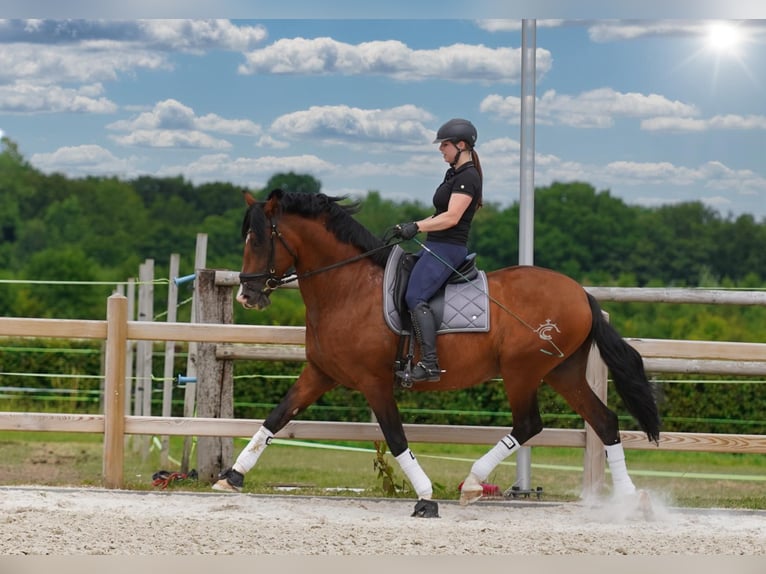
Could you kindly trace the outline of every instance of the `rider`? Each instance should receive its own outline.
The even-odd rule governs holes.
[[[412,382],[439,381],[441,372],[436,351],[436,335],[438,328],[429,300],[441,287],[455,268],[461,264],[468,253],[467,244],[472,219],[476,211],[482,204],[482,171],[478,155],[474,149],[477,138],[477,130],[471,122],[465,119],[456,118],[448,121],[440,127],[433,142],[438,144],[444,159],[450,166],[433,196],[434,214],[422,220],[400,224],[394,227],[394,234],[403,239],[411,239],[419,232],[427,232],[426,239],[411,273],[405,297],[412,319],[415,336],[420,346],[421,359],[411,372]]]

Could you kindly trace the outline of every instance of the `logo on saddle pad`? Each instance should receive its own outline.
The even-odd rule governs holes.
[[[438,333],[473,332],[488,332],[490,327],[488,287],[486,273],[473,267],[470,273],[465,273],[449,279],[443,288],[439,290],[429,303],[439,324]],[[383,297],[384,317],[389,328],[397,334],[411,334],[403,326],[401,314],[406,308],[404,301],[404,293],[415,256],[406,252],[396,244],[391,251],[385,268],[383,286]],[[408,319],[404,324],[410,324]]]

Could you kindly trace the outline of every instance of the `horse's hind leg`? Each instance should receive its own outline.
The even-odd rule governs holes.
[[[588,349],[583,347],[578,352],[547,375],[544,380],[566,400],[569,405],[589,424],[605,446],[607,460],[612,477],[614,495],[620,496],[634,493],[636,489],[627,472],[623,447],[621,442],[617,415],[602,402],[589,385],[585,375],[587,362]]]
[[[219,475],[218,481],[211,487],[215,490],[239,492],[243,488],[244,475],[254,467],[264,450],[270,443],[275,434],[296,416],[318,400],[322,395],[333,387],[332,381],[310,364],[307,364],[297,381],[289,390],[278,406],[273,409],[262,425],[239,455],[232,467],[226,469]]]

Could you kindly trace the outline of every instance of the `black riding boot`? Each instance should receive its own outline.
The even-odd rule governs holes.
[[[414,332],[421,349],[421,359],[413,369],[411,375],[411,381],[416,382],[435,382],[440,380],[440,372],[436,349],[436,337],[437,327],[433,312],[428,303],[419,303],[414,309],[410,311]]]

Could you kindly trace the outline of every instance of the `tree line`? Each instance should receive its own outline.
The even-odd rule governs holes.
[[[245,206],[242,191],[262,197],[275,187],[307,193],[321,192],[321,182],[308,174],[276,173],[263,188],[246,190],[225,181],[196,185],[179,176],[162,178],[143,176],[128,180],[111,177],[70,178],[60,174],[44,174],[26,162],[13,141],[3,137],[0,158],[0,279],[117,282],[136,276],[139,264],[148,258],[154,259],[158,277],[166,276],[170,253],[181,253],[182,267],[191,272],[196,234],[208,234],[208,268],[239,269],[242,251],[240,229]],[[726,287],[762,288],[766,277],[766,223],[749,215],[723,216],[698,201],[649,208],[633,206],[585,182],[557,183],[535,190],[534,264],[563,272],[586,285]],[[103,319],[109,287],[88,289],[51,283],[43,285],[5,284],[0,289],[0,312],[4,315]],[[519,205],[515,202],[508,205],[486,204],[476,215],[469,244],[482,268],[489,271],[518,263]],[[363,198],[349,198],[362,204],[356,219],[380,236],[395,223],[417,219],[432,212],[431,206],[415,200],[397,202],[383,198],[379,192],[371,189]],[[286,309],[301,302],[289,299],[283,306],[289,325],[301,316]]]

